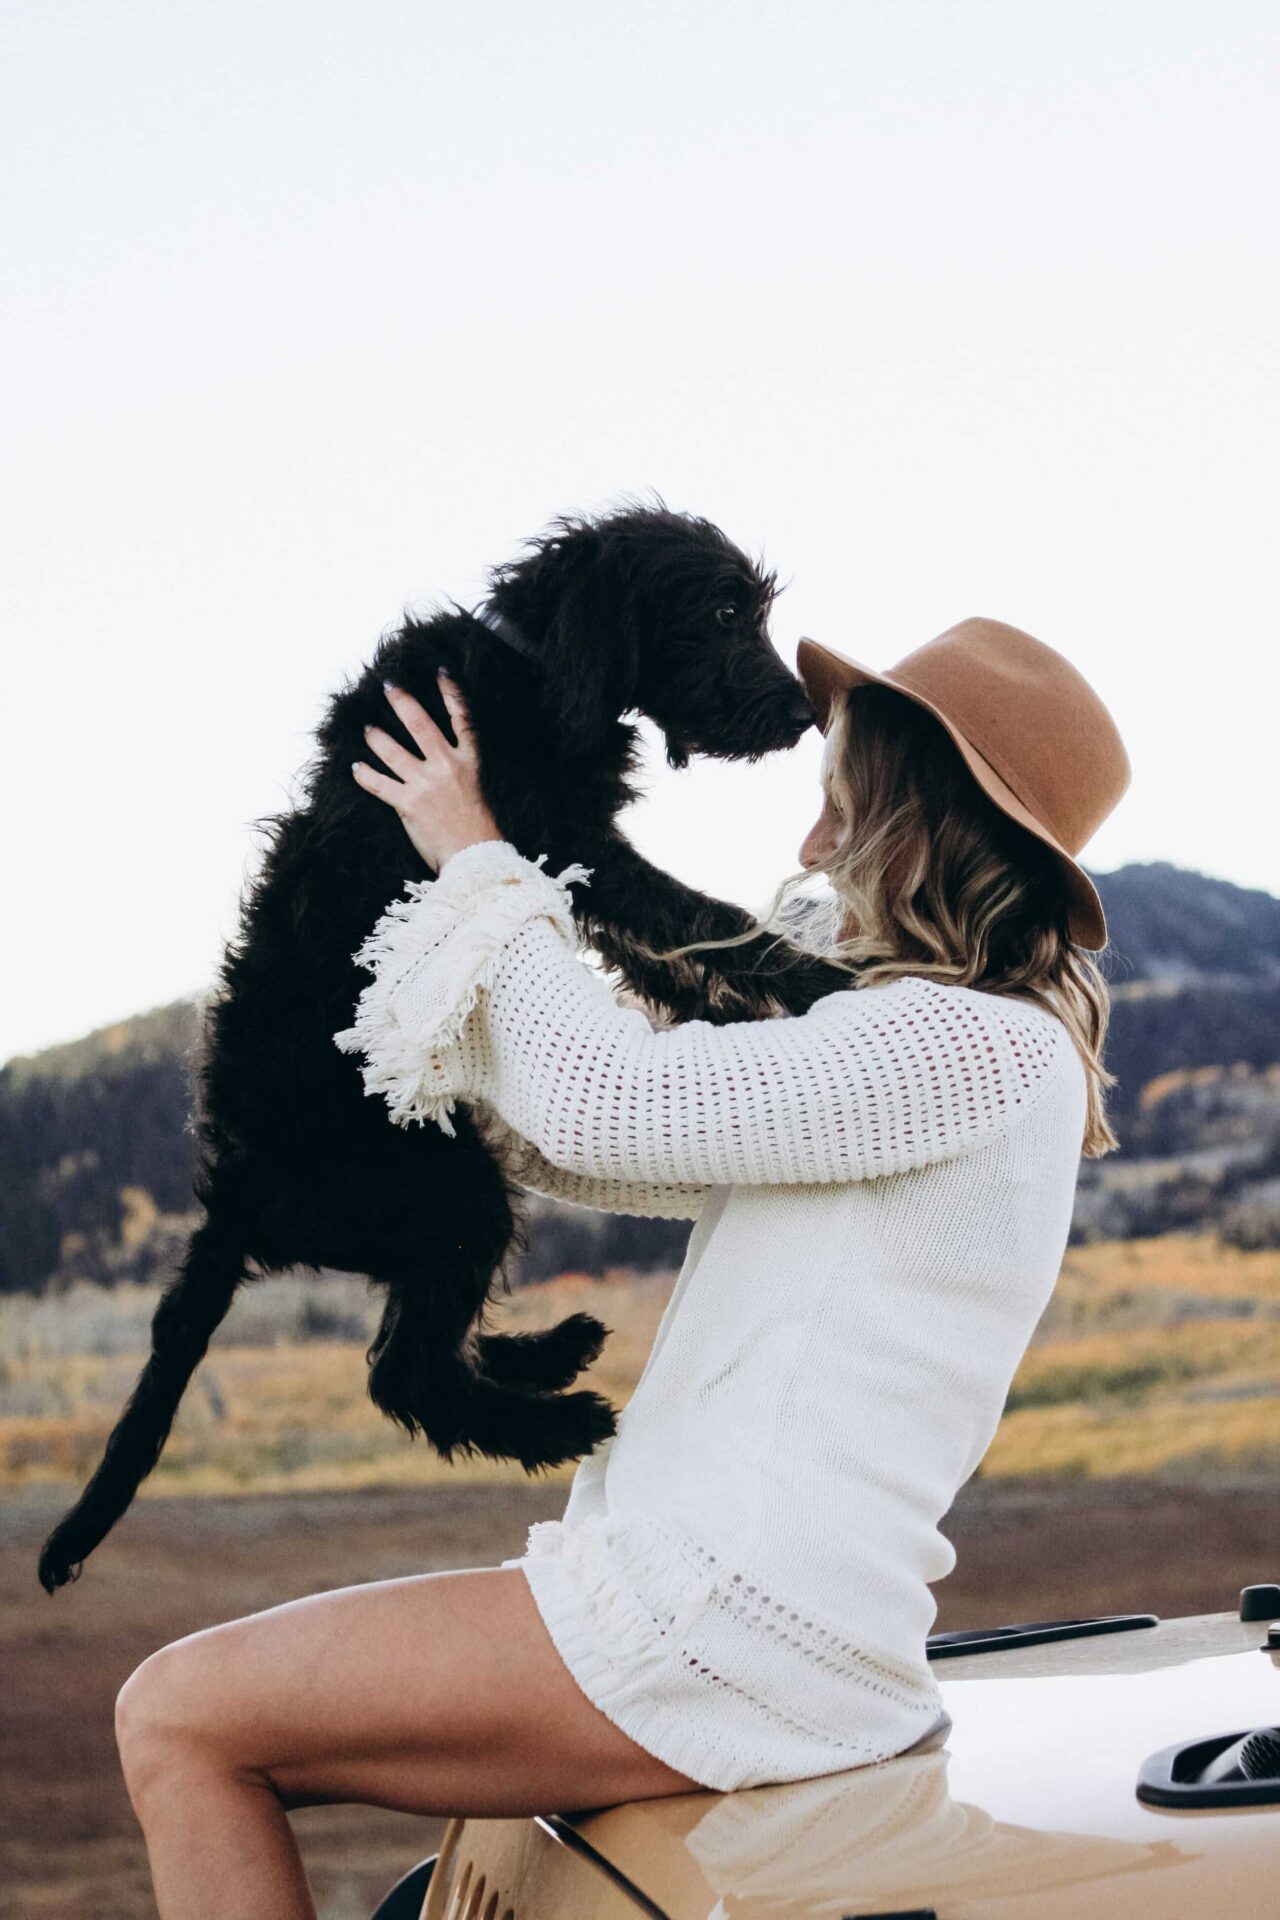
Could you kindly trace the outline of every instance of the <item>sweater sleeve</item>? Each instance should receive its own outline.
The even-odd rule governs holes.
[[[480,843],[490,850],[483,856],[472,846],[447,861],[448,881],[406,882],[407,899],[392,902],[354,958],[376,975],[357,1003],[355,1025],[333,1036],[340,1050],[367,1056],[362,1071],[366,1094],[384,1093],[393,1120],[403,1126],[432,1119],[448,1134],[456,1132],[448,1116],[458,1096],[469,1102],[476,1123],[508,1175],[520,1185],[547,1198],[605,1212],[653,1218],[697,1219],[710,1189],[705,1183],[628,1179],[617,1169],[597,1175],[553,1163],[483,1098],[473,1082],[478,994],[502,936],[536,910],[552,913],[567,943],[576,947],[576,931],[563,875],[555,883],[507,843]],[[569,878],[587,871],[577,867],[565,870]],[[587,969],[575,958],[572,965],[585,977]]]
[[[523,1187],[545,1197],[598,1211],[654,1218],[697,1219],[711,1188],[704,1184],[625,1179],[619,1176],[594,1176],[557,1166],[546,1158],[531,1141],[520,1136],[492,1106],[480,1101],[474,1108],[478,1125],[509,1176]]]
[[[588,869],[570,865],[555,879],[505,841],[487,841],[459,850],[434,882],[407,882],[410,899],[393,902],[355,958],[376,973],[358,1002],[355,1025],[333,1037],[340,1049],[366,1052],[365,1091],[382,1092],[400,1125],[432,1118],[446,1130],[455,1097],[484,1102],[552,1165],[590,1179],[686,1185],[849,1181],[902,1172],[977,1149],[1019,1122],[1072,1046],[1067,1030],[1046,1008],[916,977],[827,995],[806,1013],[717,1026],[699,1019],[657,1030],[640,1009],[623,1007],[578,957],[567,881],[589,881]]]

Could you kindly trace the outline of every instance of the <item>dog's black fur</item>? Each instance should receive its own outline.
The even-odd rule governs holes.
[[[770,644],[767,623],[776,584],[710,523],[657,504],[590,519],[566,519],[489,577],[489,608],[511,624],[533,659],[457,604],[384,637],[361,676],[332,697],[298,808],[269,818],[271,841],[222,964],[196,1067],[199,1160],[194,1192],[206,1214],[152,1318],[152,1353],[85,1492],[44,1543],[38,1576],[49,1593],[73,1579],[158,1461],[184,1390],[247,1272],[325,1267],[365,1274],[388,1295],[368,1354],[371,1399],[412,1436],[420,1430],[446,1459],[457,1450],[519,1460],[529,1472],[583,1455],[614,1430],[614,1408],[592,1391],[562,1391],[597,1355],[608,1329],[582,1313],[539,1335],[505,1336],[483,1330],[494,1281],[512,1244],[523,1247],[518,1188],[506,1178],[464,1105],[455,1110],[456,1138],[434,1126],[399,1128],[364,1090],[358,1061],[333,1045],[367,979],[352,955],[406,880],[432,877],[392,809],[357,785],[350,768],[357,756],[375,761],[362,727],[373,721],[415,750],[381,689],[384,676],[410,691],[453,740],[435,673],[443,663],[463,692],[480,746],[482,791],[505,837],[553,873],[575,860],[593,869],[589,885],[572,896],[578,929],[639,995],[674,1018],[722,1021],[803,1010],[850,980],[838,967],[762,937],[726,952],[654,964],[631,951],[631,934],[658,948],[743,932],[752,922],[740,908],[707,898],[645,862],[614,825],[634,798],[640,733],[620,716],[637,709],[660,726],[673,767],[695,753],[748,761],[795,744],[816,715]]]

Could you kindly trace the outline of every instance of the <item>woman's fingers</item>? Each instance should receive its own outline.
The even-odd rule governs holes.
[[[357,760],[352,763],[352,772],[358,783],[379,797],[386,799],[395,807],[404,790],[403,782],[378,770],[364,761]]]
[[[388,767],[405,775],[423,766],[423,760],[409,751],[389,733],[377,726],[370,724],[363,728],[366,741],[370,748],[375,751]]]
[[[447,745],[439,728],[427,710],[407,691],[384,679],[383,685],[388,702],[411,736],[422,749],[425,757],[433,750]]]
[[[404,785],[416,775],[443,774],[452,758],[471,759],[471,732],[465,705],[453,684],[442,677],[441,689],[460,747],[454,750],[429,712],[406,690],[384,680],[383,685],[390,705],[422,753],[415,753],[400,742],[389,731],[371,722],[362,728],[366,743],[396,778],[389,778],[363,761],[352,763],[366,784],[383,793],[403,796]]]
[[[421,757],[412,753],[383,728],[371,723],[363,728],[366,739],[388,766],[405,775],[420,769],[434,751],[449,748],[444,736],[428,711],[411,694],[389,682],[383,682],[387,700],[412,738],[422,749]]]
[[[424,757],[430,757],[432,750],[445,749],[472,758],[474,737],[466,702],[452,678],[441,667],[438,677],[441,694],[458,744],[456,749],[452,747],[427,709],[411,694],[387,681],[383,682],[387,699],[411,736],[423,750]],[[382,734],[382,730],[366,728],[366,733],[376,732],[396,745],[392,737]],[[407,757],[403,748],[399,748],[402,760]]]
[[[439,682],[442,696],[458,745],[453,749],[429,712],[407,691],[384,681],[387,698],[408,732],[423,751],[421,759],[408,751],[389,733],[375,725],[368,725],[363,729],[366,739],[388,766],[406,775],[417,769],[436,752],[457,753],[462,759],[474,759],[474,735],[466,703],[456,684],[441,668]]]
[[[469,713],[464,697],[446,669],[440,668],[438,672],[439,687],[458,743],[458,750],[470,756],[474,748],[474,736]]]

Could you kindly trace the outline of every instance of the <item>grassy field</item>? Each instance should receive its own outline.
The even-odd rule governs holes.
[[[979,1472],[983,1477],[1176,1475],[1180,1481],[1280,1471],[1280,1252],[1240,1252],[1203,1237],[1172,1236],[1070,1249],[1052,1302],[1013,1382],[1003,1422]],[[243,1289],[187,1392],[166,1451],[139,1496],[359,1490],[366,1487],[525,1482],[521,1469],[476,1459],[447,1466],[383,1417],[367,1398],[365,1354],[380,1306],[363,1281],[329,1275],[259,1281]],[[0,1302],[0,1492],[82,1481],[93,1468],[142,1365],[157,1289],[76,1287],[58,1299],[12,1296]],[[616,1273],[598,1279],[569,1274],[501,1301],[494,1324],[516,1330],[547,1325],[579,1307],[594,1311],[613,1331],[591,1380],[620,1407],[632,1391],[674,1278]],[[572,1466],[549,1477],[567,1484]]]
[[[981,1469],[982,1475],[1173,1476],[1181,1481],[1275,1475],[1280,1466],[1280,1251],[1246,1252],[1221,1246],[1210,1236],[1168,1236],[1070,1249],[1049,1307],[1015,1377],[1002,1422]]]

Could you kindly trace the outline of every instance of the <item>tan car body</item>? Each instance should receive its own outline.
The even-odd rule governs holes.
[[[697,1793],[559,1817],[451,1822],[422,1912],[422,1920],[636,1920],[785,1920],[936,1913],[938,1920],[1265,1920],[1280,1915],[1280,1806],[1175,1809],[1145,1805],[1134,1794],[1140,1765],[1151,1753],[1184,1741],[1280,1723],[1280,1653],[1266,1651],[1267,1624],[1227,1613],[1165,1621],[1154,1627],[948,1658],[935,1668],[954,1725],[895,1759],[825,1777],[725,1794]]]

